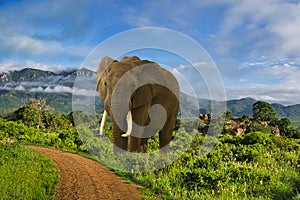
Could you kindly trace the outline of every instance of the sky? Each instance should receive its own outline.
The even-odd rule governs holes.
[[[0,71],[18,70],[27,67],[35,68],[57,72],[79,68],[88,54],[99,44],[116,34],[136,28],[151,27],[160,27],[177,31],[191,38],[203,47],[217,66],[225,86],[227,99],[237,99],[249,97],[274,103],[281,103],[287,105],[300,104],[300,0],[159,0],[109,0],[46,0],[42,1],[34,0],[0,0]]]

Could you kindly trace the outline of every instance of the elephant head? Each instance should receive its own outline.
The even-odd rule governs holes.
[[[119,62],[108,57],[104,57],[99,64],[97,72],[97,91],[99,92],[100,100],[104,102],[104,112],[99,134],[102,134],[105,119],[107,114],[111,117],[113,132],[113,143],[120,149],[132,151],[140,151],[142,146],[146,146],[147,139],[147,132],[159,131],[167,137],[160,136],[160,145],[165,146],[169,143],[175,123],[179,105],[179,88],[177,80],[172,74],[155,63],[145,60],[141,60],[136,56],[122,58]]]

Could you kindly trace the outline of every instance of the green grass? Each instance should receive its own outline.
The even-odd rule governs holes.
[[[4,200],[13,199],[55,199],[56,190],[60,179],[58,170],[54,162],[49,159],[44,157],[40,153],[30,150],[23,146],[18,144],[8,144],[4,145],[0,143],[0,199],[6,199]]]
[[[217,199],[247,199],[252,200],[261,199],[280,200],[289,199],[293,200],[300,199],[300,172],[298,163],[300,160],[300,141],[278,137],[271,136],[264,133],[259,132],[255,133],[250,133],[249,137],[237,137],[232,139],[224,137],[220,139],[213,150],[205,157],[200,156],[197,148],[192,148],[184,154],[175,162],[163,169],[152,172],[138,173],[132,175],[136,182],[149,188],[158,193],[164,199]],[[250,140],[256,137],[256,141]]]

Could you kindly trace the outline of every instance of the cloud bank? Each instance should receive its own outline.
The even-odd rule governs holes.
[[[38,62],[28,61],[24,61],[12,60],[6,59],[8,60],[2,60],[4,61],[0,62],[0,73],[3,72],[16,71],[14,70],[18,71],[24,68],[28,68],[37,69],[45,71],[50,71],[56,73],[58,73],[64,71],[69,71],[70,69],[71,68],[64,65],[56,64],[47,64]]]

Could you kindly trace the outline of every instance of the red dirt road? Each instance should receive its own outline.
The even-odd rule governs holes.
[[[141,196],[138,192],[136,186],[128,184],[123,180],[105,167],[94,161],[75,154],[60,151],[46,148],[36,147],[29,147],[32,149],[40,152],[51,159],[56,162],[59,168],[60,172],[61,180],[59,185],[58,192],[56,198],[58,200],[75,200],[79,199],[86,200],[99,200],[103,199],[108,200],[134,200],[141,199]]]

